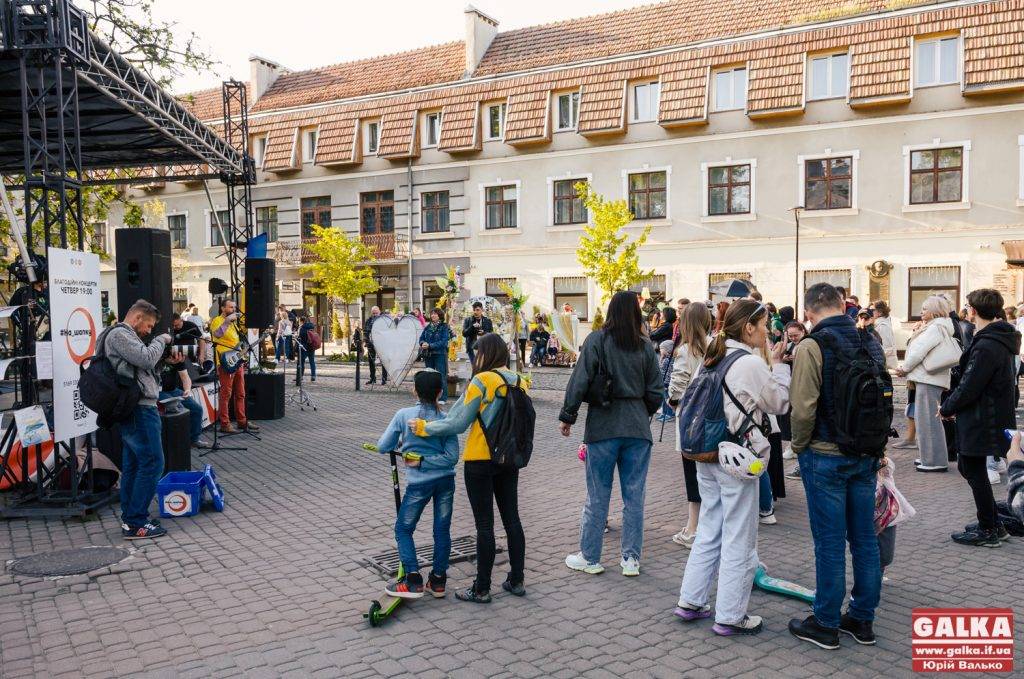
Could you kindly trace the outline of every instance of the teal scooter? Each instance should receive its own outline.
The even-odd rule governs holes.
[[[815,596],[815,591],[795,583],[774,577],[768,576],[764,563],[759,563],[754,579],[754,586],[765,591],[782,595],[798,599],[813,604]]]

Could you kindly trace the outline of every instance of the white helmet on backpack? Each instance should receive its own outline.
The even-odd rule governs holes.
[[[765,462],[747,447],[723,440],[719,445],[719,463],[723,471],[735,477],[746,480],[758,478],[766,469]]]

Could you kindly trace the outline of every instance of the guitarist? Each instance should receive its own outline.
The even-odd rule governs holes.
[[[257,432],[260,427],[247,421],[246,414],[245,381],[245,359],[240,350],[242,345],[240,333],[237,322],[240,316],[232,299],[225,299],[220,302],[219,309],[220,313],[210,321],[210,331],[215,350],[215,360],[219,383],[219,402],[218,406],[220,431],[227,434],[239,432],[231,425],[228,405],[233,395],[235,415],[239,429]]]

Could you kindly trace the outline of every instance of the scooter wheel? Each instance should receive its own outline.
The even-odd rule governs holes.
[[[382,607],[379,601],[374,600],[371,604],[368,614],[365,615],[371,627],[378,627],[383,620],[383,618],[380,613]]]

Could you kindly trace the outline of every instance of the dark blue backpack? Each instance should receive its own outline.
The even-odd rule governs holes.
[[[746,351],[738,350],[730,353],[712,368],[703,368],[692,378],[682,399],[682,408],[678,418],[681,450],[684,458],[699,462],[717,462],[719,443],[726,441],[739,442],[741,438],[729,432],[724,408],[723,393],[727,392],[730,398],[752,424],[753,417],[739,402],[725,384],[725,376],[732,365],[739,359],[750,354]]]

